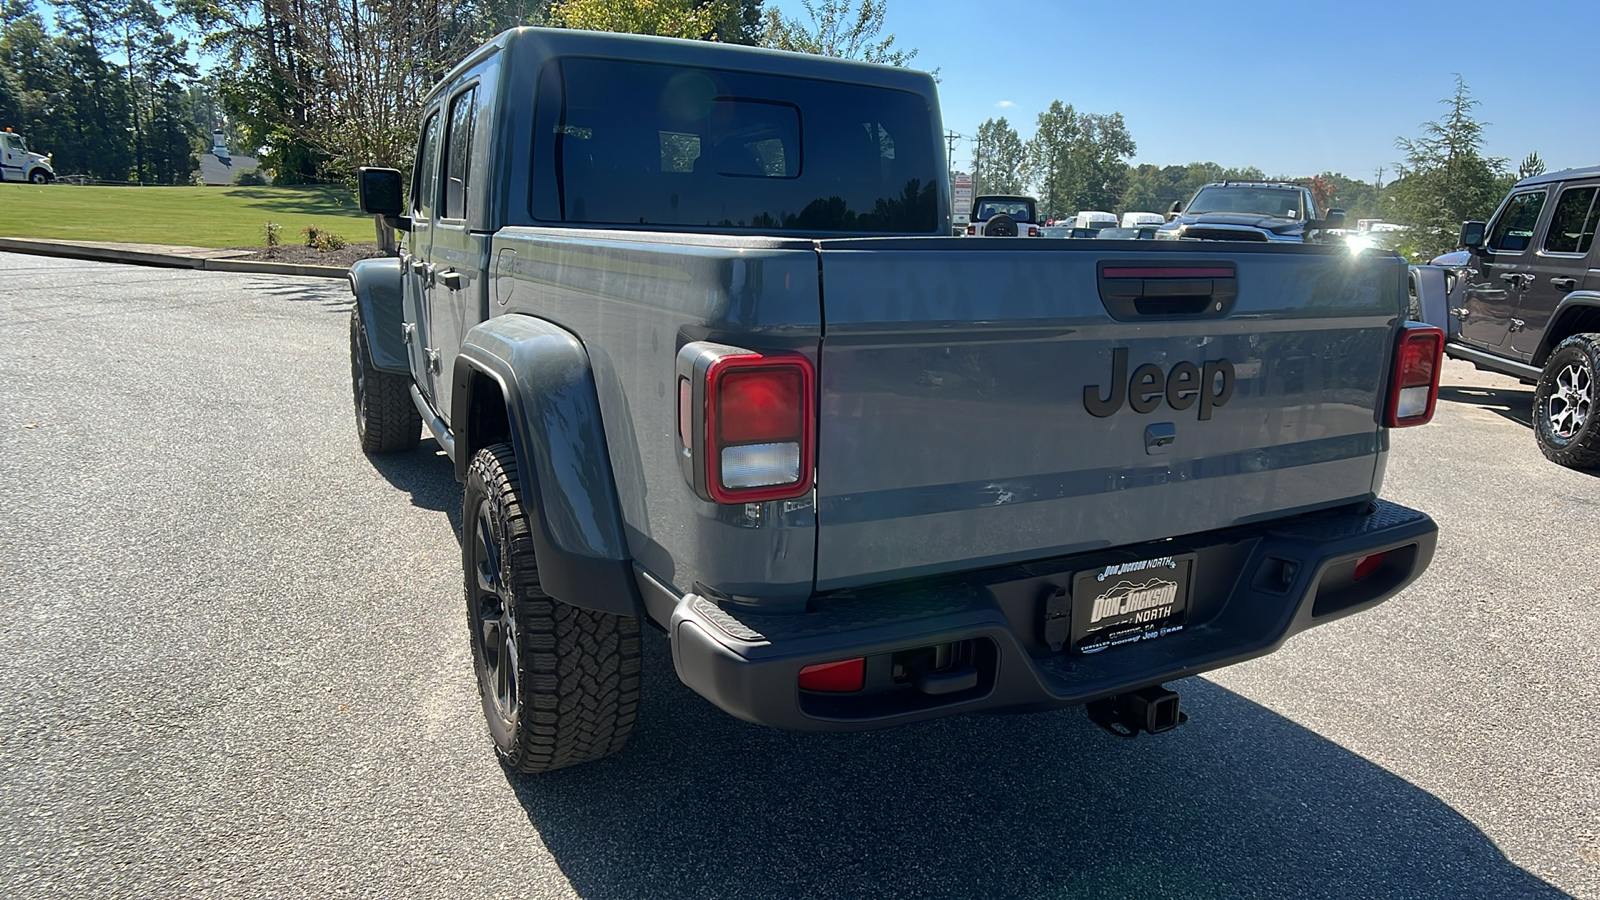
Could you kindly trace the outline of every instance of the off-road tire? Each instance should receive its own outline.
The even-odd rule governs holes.
[[[479,450],[469,466],[464,491],[462,548],[469,636],[484,716],[498,755],[504,766],[521,773],[539,773],[600,759],[621,751],[633,730],[641,694],[642,644],[639,619],[578,608],[554,599],[542,591],[528,515],[519,494],[518,465],[510,445],[501,443]]]
[[[1566,467],[1588,469],[1600,467],[1600,411],[1595,408],[1600,394],[1600,334],[1586,333],[1568,337],[1557,346],[1547,360],[1534,392],[1532,416],[1536,440],[1541,451],[1550,460]],[[1561,433],[1564,425],[1572,430],[1566,434]]]
[[[367,453],[388,453],[413,449],[420,438],[421,417],[410,395],[410,382],[406,376],[376,369],[372,364],[365,327],[357,310],[351,309],[350,343],[353,399],[357,431],[361,449]]]
[[[1019,229],[1016,220],[1009,215],[1003,213],[992,216],[985,224],[985,236],[1015,237],[1019,235]]]

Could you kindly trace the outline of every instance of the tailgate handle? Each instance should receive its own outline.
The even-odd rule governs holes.
[[[1226,317],[1237,297],[1236,269],[1232,263],[1135,263],[1101,262],[1098,268],[1098,289],[1103,303],[1113,318],[1122,321],[1158,319],[1204,319]]]

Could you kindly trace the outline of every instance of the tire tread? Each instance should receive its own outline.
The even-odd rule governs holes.
[[[521,714],[508,747],[495,744],[505,766],[523,773],[539,773],[600,759],[620,751],[631,735],[640,701],[642,674],[642,643],[639,619],[577,608],[549,596],[541,588],[529,521],[518,496],[519,466],[508,443],[481,449],[472,461],[463,522],[473,522],[475,481],[501,498],[509,549],[510,587],[515,601],[519,635],[519,685]],[[474,660],[479,669],[479,690],[483,693],[482,663],[474,642]],[[485,695],[485,712],[489,715],[491,702]]]
[[[1536,442],[1546,458],[1563,466],[1578,469],[1600,469],[1600,413],[1592,405],[1589,419],[1572,439],[1563,441],[1548,433],[1546,408],[1556,377],[1565,364],[1561,362],[1572,350],[1586,356],[1590,369],[1591,385],[1600,385],[1600,333],[1580,333],[1568,337],[1559,343],[1548,358],[1535,390],[1532,413]]]

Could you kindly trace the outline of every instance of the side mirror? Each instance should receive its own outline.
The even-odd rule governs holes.
[[[1345,227],[1345,210],[1335,208],[1328,211],[1323,220],[1321,227],[1325,229],[1341,229]]]
[[[1477,249],[1483,246],[1487,228],[1486,223],[1477,221],[1466,221],[1461,228],[1459,238],[1459,247]]]
[[[391,168],[361,167],[358,171],[358,195],[360,209],[369,215],[382,216],[387,224],[400,230],[409,230],[410,220],[403,216],[404,208],[402,177],[399,171]]]
[[[1167,220],[1170,221],[1181,214],[1183,206],[1181,199],[1180,201],[1174,201],[1168,211]]]

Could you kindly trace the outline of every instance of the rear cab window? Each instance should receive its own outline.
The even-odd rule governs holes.
[[[1570,187],[1562,191],[1556,203],[1542,249],[1544,253],[1581,255],[1588,253],[1595,236],[1597,216],[1600,216],[1600,205],[1596,205],[1596,196],[1600,191],[1600,186]]]
[[[443,187],[440,210],[441,218],[459,220],[466,219],[469,174],[471,166],[472,137],[476,115],[477,87],[458,93],[451,101],[448,114]]]
[[[928,100],[917,94],[897,90],[734,71],[571,57],[547,62],[539,76],[535,119],[531,213],[536,221],[619,226],[656,226],[685,229],[897,234],[941,233],[938,194],[943,165]]]

